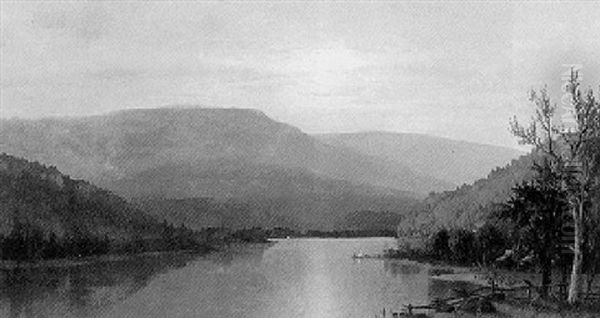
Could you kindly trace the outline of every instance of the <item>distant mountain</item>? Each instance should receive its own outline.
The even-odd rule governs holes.
[[[274,121],[258,111],[242,109],[147,109],[122,111],[102,116],[35,120],[4,120],[0,126],[0,150],[29,159],[47,162],[72,175],[88,179],[112,190],[115,183],[122,184],[139,176],[147,178],[154,170],[164,175],[172,168],[194,174],[194,178],[187,180],[193,184],[204,184],[187,195],[202,196],[239,191],[240,186],[234,174],[220,178],[210,177],[216,182],[203,181],[197,172],[208,171],[222,164],[228,165],[233,162],[241,167],[268,166],[290,169],[301,169],[320,178],[335,179],[410,192],[423,195],[431,191],[451,188],[451,184],[416,172],[397,162],[358,153],[352,150],[333,146],[323,143],[291,126]],[[278,191],[272,187],[265,192]],[[162,188],[168,188],[169,184],[162,184]],[[156,189],[155,193],[160,194],[161,189]]]
[[[401,214],[385,211],[376,212],[376,211],[361,210],[359,211],[355,211],[345,216],[344,220],[339,229],[351,230],[374,231],[387,231],[395,233],[398,225],[404,220],[406,216]]]
[[[304,195],[293,195],[267,198],[259,197],[239,199],[190,198],[180,199],[155,198],[137,199],[136,203],[139,207],[153,216],[164,218],[169,222],[178,224],[182,222],[191,228],[197,230],[207,227],[225,227],[234,229],[247,228],[254,226],[271,227],[287,227],[297,229],[329,230],[334,229],[371,229],[371,223],[357,223],[353,217],[350,223],[348,217],[356,214],[358,210],[373,210],[386,215],[394,215],[395,222],[389,223],[382,228],[396,227],[403,214],[414,209],[418,206],[419,200],[394,196],[357,194],[350,191],[329,195],[320,196],[316,194]]]
[[[338,147],[345,147],[361,153],[403,165],[420,174],[430,176],[457,185],[467,184],[486,176],[489,171],[499,166],[503,166],[524,153],[514,149],[453,140],[425,135],[384,132],[365,132],[361,133],[331,134],[318,135],[314,137],[325,143]]]
[[[96,187],[85,181],[72,179],[62,174],[54,167],[48,167],[36,162],[31,162],[5,154],[0,154],[0,235],[8,235],[17,224],[26,224],[42,230],[47,235],[51,234],[61,237],[76,235],[90,235],[96,237],[106,237],[113,241],[130,241],[134,239],[156,238],[160,224],[154,219],[110,192]]]
[[[439,193],[432,193],[421,203],[419,207],[406,214],[400,225],[399,229],[406,232],[419,231],[427,231],[441,227],[448,227],[475,228],[482,225],[490,215],[498,206],[508,201],[512,194],[513,187],[522,181],[529,180],[534,176],[533,165],[535,154],[528,154],[513,160],[508,165],[492,170],[487,177],[476,181],[472,184],[459,187],[452,191],[446,191]]]
[[[330,229],[339,225],[345,214],[358,209],[367,209],[391,211],[401,214],[415,206],[418,201],[412,194],[396,190],[365,185],[357,185],[347,181],[324,178],[301,169],[285,168],[267,165],[254,165],[236,162],[203,163],[202,168],[185,166],[165,167],[148,171],[113,183],[113,189],[120,193],[125,193],[143,203],[143,209],[173,222],[186,220],[188,225],[195,228],[210,226],[225,226],[235,228],[254,226],[283,226],[316,229]],[[198,192],[212,199],[208,200],[203,198],[197,199]],[[157,197],[156,193],[161,193],[162,197]]]
[[[258,111],[243,109],[144,109],[117,112],[106,115],[81,118],[61,118],[34,120],[3,120],[0,126],[0,149],[14,155],[51,164],[73,176],[89,180],[95,184],[138,202],[146,200],[152,204],[143,204],[159,218],[165,218],[177,224],[184,220],[196,228],[213,225],[213,216],[241,219],[226,221],[237,227],[256,225],[292,225],[305,228],[329,229],[339,225],[345,214],[358,210],[387,211],[402,214],[416,203],[415,198],[424,198],[429,191],[451,189],[451,184],[416,172],[399,163],[359,153],[347,148],[325,144],[294,127],[274,121]],[[189,203],[177,200],[202,200],[210,197],[220,203],[218,207],[192,209],[199,215],[193,219]],[[172,207],[167,210],[152,209],[152,205]],[[179,203],[181,207],[173,208],[173,203]]]

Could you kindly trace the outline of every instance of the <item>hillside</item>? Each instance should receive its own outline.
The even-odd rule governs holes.
[[[121,193],[125,193],[141,202],[144,210],[173,222],[184,222],[194,228],[223,225],[233,228],[256,226],[287,226],[297,228],[330,229],[339,225],[344,215],[358,209],[370,209],[378,211],[391,211],[402,214],[414,207],[419,202],[411,194],[391,189],[362,185],[356,185],[351,182],[320,177],[301,169],[294,169],[263,165],[254,165],[232,162],[221,162],[202,165],[202,169],[185,166],[171,167],[144,172],[131,178],[123,179],[113,184],[113,189]],[[157,188],[163,196],[156,196]],[[202,197],[198,197],[197,193],[202,193]]]
[[[215,227],[223,226],[234,229],[256,226],[269,227],[288,227],[298,229],[306,229],[329,230],[336,228],[343,228],[347,225],[345,221],[346,216],[358,210],[388,211],[399,216],[412,210],[418,206],[419,200],[393,195],[376,195],[364,193],[359,193],[349,190],[342,190],[334,193],[307,193],[300,195],[295,193],[272,197],[260,196],[226,199],[204,198],[144,198],[135,200],[139,207],[150,214],[176,224],[183,222],[192,229],[201,229],[208,226]]]
[[[432,193],[420,204],[419,208],[415,209],[400,223],[399,230],[407,233],[415,231],[427,231],[440,227],[451,227],[472,228],[482,225],[498,204],[504,204],[512,194],[512,188],[517,184],[533,177],[534,173],[532,167],[534,155],[528,154],[513,160],[506,166],[497,168],[491,171],[486,178],[478,180],[472,184],[459,187],[452,191],[446,191],[439,193]]]
[[[148,201],[152,204],[142,204],[160,219],[164,218],[178,224],[184,221],[195,228],[213,225],[211,214],[216,213],[234,227],[256,225],[269,226],[276,225],[306,228],[330,229],[339,225],[345,214],[358,210],[385,211],[402,214],[415,206],[417,198],[423,198],[431,191],[453,188],[451,184],[415,172],[401,164],[356,152],[350,149],[325,144],[293,127],[270,119],[261,112],[244,109],[145,109],[116,112],[106,115],[81,118],[60,118],[36,120],[4,120],[0,126],[0,149],[14,155],[51,164],[70,175],[88,180],[119,195],[139,202]],[[216,211],[204,213],[205,209],[190,210],[189,206],[178,200],[211,198],[222,205]],[[159,206],[168,205],[170,209],[152,209],[153,204]],[[183,207],[172,207],[176,201]]]
[[[157,170],[163,173],[171,167],[187,166],[205,172],[209,166],[225,162],[234,162],[242,164],[272,166],[295,169],[300,168],[316,176],[412,192],[422,196],[431,191],[450,189],[452,184],[416,172],[399,163],[361,154],[346,148],[340,148],[323,143],[291,126],[274,121],[258,111],[242,109],[148,109],[123,111],[101,116],[81,118],[60,118],[31,121],[25,120],[3,120],[0,129],[0,149],[10,154],[55,165],[70,175],[90,180],[109,189],[113,189],[113,183]],[[211,185],[211,190],[201,189],[193,196],[207,196],[205,191],[230,192],[230,186],[237,186],[235,179],[223,179]],[[196,182],[197,177],[189,182]]]
[[[514,149],[447,139],[438,137],[416,134],[409,134],[385,132],[366,132],[362,133],[328,134],[315,136],[318,140],[337,147],[346,147],[358,152],[401,164],[421,174],[428,175],[456,185],[468,184],[486,176],[489,171],[499,166],[503,166],[524,153]]]
[[[54,167],[48,167],[36,162],[32,162],[2,153],[0,157],[0,260],[33,261],[44,259],[72,257],[81,257],[111,253],[135,253],[153,251],[171,251],[184,249],[205,252],[210,248],[208,244],[215,241],[207,232],[195,232],[184,226],[175,227],[164,221],[160,222],[111,192],[98,188],[83,180],[76,180],[64,175]]]
[[[36,162],[31,162],[5,154],[0,154],[0,235],[8,235],[16,224],[27,224],[40,229],[47,235],[51,233],[59,237],[63,237],[76,234],[83,234],[98,237],[107,237],[112,240],[121,241],[128,241],[134,238],[150,238],[155,236],[159,223],[139,210],[130,205],[123,199],[109,192],[96,187],[87,182],[80,180],[74,180],[62,174],[55,167],[47,167]]]

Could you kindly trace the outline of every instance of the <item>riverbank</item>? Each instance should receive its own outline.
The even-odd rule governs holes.
[[[492,302],[498,312],[491,314],[480,314],[476,315],[463,312],[454,314],[436,313],[428,313],[428,317],[440,318],[445,317],[490,317],[557,318],[585,318],[600,317],[600,301],[596,301],[583,305],[575,307],[570,306],[558,300],[542,300],[534,296],[530,301],[523,298],[516,300],[509,297],[505,300]],[[473,289],[490,286],[490,279],[493,277],[497,287],[501,289],[508,289],[526,286],[525,279],[537,286],[541,281],[541,275],[533,272],[522,272],[516,271],[444,264],[439,262],[435,264],[405,259],[387,259],[393,261],[410,264],[427,264],[432,279],[458,283],[467,283],[473,285]],[[600,281],[596,280],[594,286],[600,288]]]
[[[202,256],[217,252],[236,251],[248,246],[258,244],[265,245],[274,244],[270,241],[261,241],[259,242],[242,242],[224,243],[217,246],[208,246],[202,249],[189,249],[170,251],[153,251],[134,253],[112,253],[100,255],[96,255],[81,257],[75,257],[29,261],[0,260],[0,271],[10,271],[18,269],[53,268],[60,268],[82,266],[98,263],[117,262],[125,261],[130,259],[139,258],[147,258],[171,256],[181,256],[188,255],[192,257]]]
[[[97,263],[108,262],[116,262],[123,261],[134,258],[157,257],[171,255],[187,255],[198,256],[205,255],[216,250],[214,249],[202,250],[204,251],[192,250],[166,251],[158,251],[129,254],[109,254],[67,258],[43,260],[31,261],[0,260],[0,270],[32,269],[39,268],[57,268],[81,266]]]

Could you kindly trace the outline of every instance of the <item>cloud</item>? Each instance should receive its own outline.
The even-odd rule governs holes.
[[[561,64],[577,60],[584,64],[584,78],[595,84],[599,69],[596,54],[600,48],[599,6],[591,3],[548,4],[506,3],[466,4],[385,2],[235,3],[206,2],[3,2],[0,12],[0,80],[2,116],[41,117],[49,114],[82,115],[132,107],[155,107],[180,103],[258,108],[276,119],[288,122],[311,132],[384,128],[403,131],[434,132],[452,136],[499,144],[511,144],[513,140],[505,136],[504,119],[519,109],[528,88],[545,83],[559,88]],[[474,126],[491,132],[469,134]],[[465,124],[451,122],[458,117],[469,119]],[[485,122],[501,122],[495,126]]]
[[[61,6],[61,7],[41,5],[37,10],[33,12],[32,26],[42,32],[61,32],[73,38],[74,40],[86,45],[100,39],[106,35],[113,19],[111,15],[101,3],[84,2],[80,4],[76,4],[72,6]]]

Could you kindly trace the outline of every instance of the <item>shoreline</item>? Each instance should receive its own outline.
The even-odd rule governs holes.
[[[211,251],[206,252],[202,251],[189,250],[168,251],[156,251],[131,254],[120,253],[118,254],[110,254],[90,256],[78,258],[77,257],[69,258],[53,259],[33,261],[28,261],[0,260],[0,271],[9,271],[19,269],[52,268],[58,268],[82,266],[96,263],[125,261],[126,260],[138,257],[157,257],[167,255],[199,254],[198,256],[209,254]]]
[[[482,287],[490,285],[488,279],[491,272],[494,272],[498,283],[496,286],[500,288],[510,288],[524,286],[523,279],[527,279],[533,282],[540,280],[540,274],[532,272],[473,267],[435,263],[430,263],[407,259],[393,258],[383,258],[381,259],[406,263],[419,264],[427,266],[429,270],[435,272],[429,277],[436,280],[441,280],[449,282],[462,282]],[[527,317],[536,318],[540,317],[549,318],[591,318],[600,316],[600,306],[598,303],[584,304],[580,307],[570,307],[563,302],[551,300],[543,300],[538,298],[534,298],[530,301],[513,299],[492,302],[497,311],[497,314],[486,314],[486,317]],[[442,313],[433,313],[429,312],[428,317],[440,318],[443,317],[455,317]],[[441,273],[434,273],[437,271]]]
[[[210,248],[206,250],[201,250],[189,249],[169,251],[151,251],[131,254],[123,253],[119,253],[88,256],[79,258],[77,257],[28,261],[0,260],[0,271],[9,271],[21,269],[52,268],[62,268],[69,267],[84,266],[96,263],[115,262],[125,261],[136,258],[142,258],[159,257],[171,255],[176,256],[184,255],[197,256],[206,256],[211,254],[233,250],[253,245],[266,245],[275,243],[273,242],[257,242],[243,243],[237,242]]]

